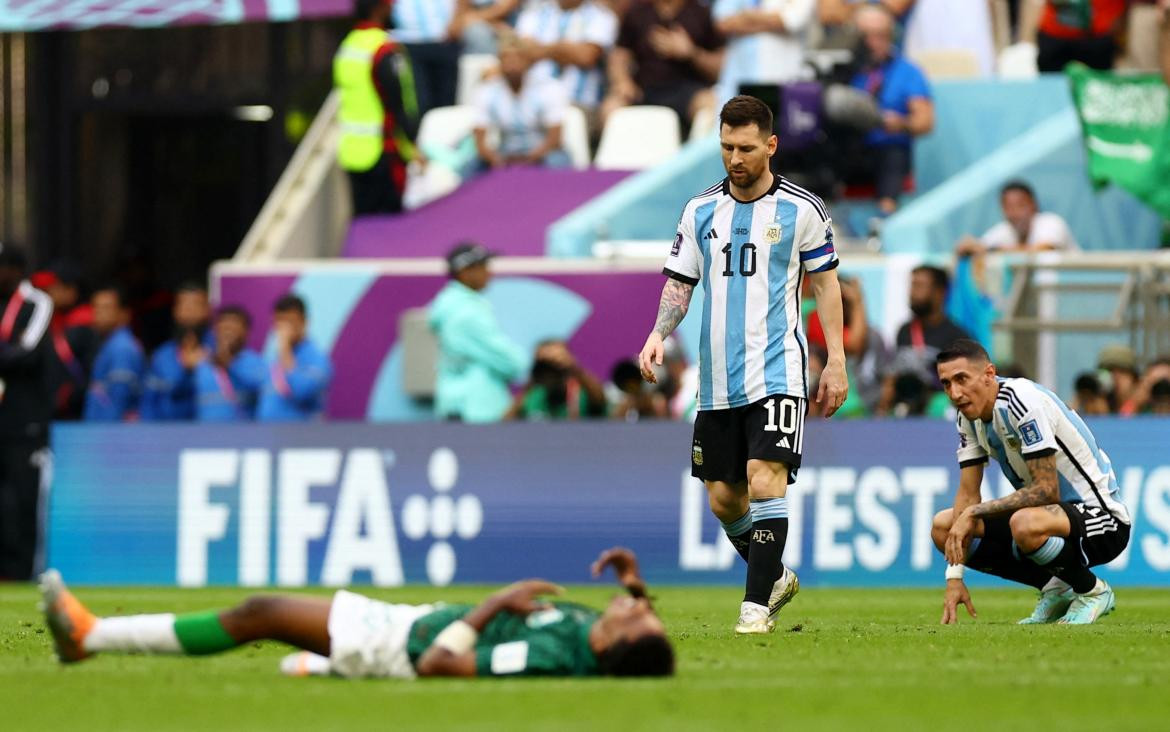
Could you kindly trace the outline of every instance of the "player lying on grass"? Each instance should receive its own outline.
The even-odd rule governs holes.
[[[1119,487],[1109,459],[1081,418],[1049,390],[1027,379],[999,379],[986,351],[975,341],[960,339],[938,354],[936,361],[941,383],[958,412],[960,482],[953,507],[935,515],[931,537],[948,562],[942,624],[957,622],[957,605],[964,604],[972,618],[976,614],[962,577],[964,566],[1040,589],[1040,599],[1032,615],[1019,623],[1089,624],[1111,611],[1115,604],[1114,592],[1089,569],[1115,559],[1128,545],[1131,527],[1129,512],[1119,498]],[[996,460],[1015,491],[1004,498],[981,501],[981,482],[989,456]]]
[[[615,548],[603,552],[592,567],[594,577],[610,566],[629,594],[614,598],[602,613],[576,603],[539,601],[538,596],[560,593],[559,587],[541,580],[523,580],[498,591],[477,606],[436,604],[418,606],[390,604],[340,590],[330,599],[295,596],[253,596],[231,610],[180,615],[164,614],[101,618],[94,616],[67,590],[58,572],[50,570],[41,577],[43,608],[59,659],[64,663],[80,661],[102,652],[207,655],[259,640],[277,640],[305,650],[285,658],[280,666],[287,675],[332,674],[348,677],[483,676],[556,675],[660,676],[674,673],[673,650],[645,592],[635,555],[627,549]]]

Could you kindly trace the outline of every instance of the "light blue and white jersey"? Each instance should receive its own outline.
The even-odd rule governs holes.
[[[715,0],[711,13],[716,22],[749,10],[763,10],[781,17],[786,33],[763,32],[736,36],[729,39],[717,88],[719,106],[737,94],[739,84],[789,82],[798,78],[805,60],[806,32],[811,23],[817,0]]]
[[[805,272],[823,272],[835,268],[839,262],[834,246],[831,220],[821,199],[777,175],[771,189],[753,202],[743,203],[732,197],[727,179],[690,200],[684,208],[676,236],[663,273],[689,284],[702,283],[704,292],[699,367],[699,411],[733,408],[750,404],[776,394],[808,398],[808,349],[800,314],[801,283]]]
[[[527,154],[541,145],[544,141],[549,129],[562,124],[568,107],[568,100],[562,85],[551,79],[540,79],[528,76],[519,93],[514,93],[502,77],[497,77],[486,83],[477,91],[474,124],[476,128],[495,129],[500,135],[498,151],[503,156]]]
[[[1078,414],[1066,406],[1062,400],[1046,388],[1027,379],[999,379],[1000,385],[991,423],[968,419],[960,414],[957,419],[959,438],[958,459],[961,467],[986,462],[989,456],[998,462],[1005,476],[1016,489],[1022,488],[1032,480],[1026,460],[1055,455],[1061,501],[1098,506],[1109,512],[1116,519],[1127,524],[1131,522],[1127,507],[1120,501],[1118,483],[1109,458]]]
[[[404,43],[418,43],[441,42],[446,40],[447,31],[454,17],[456,6],[456,0],[395,0],[392,11],[394,27],[393,38]]]
[[[607,53],[615,43],[618,30],[618,22],[612,11],[594,0],[587,0],[575,8],[568,10],[562,9],[555,0],[537,0],[525,8],[517,20],[516,29],[518,35],[545,45],[564,41],[591,43],[600,47]],[[557,79],[564,87],[571,102],[587,108],[595,108],[601,102],[604,79],[604,55],[593,68],[587,69],[574,66],[563,66],[546,59],[535,64],[530,72],[531,77]]]

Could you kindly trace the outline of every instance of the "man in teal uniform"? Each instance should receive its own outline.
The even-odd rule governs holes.
[[[369,677],[412,678],[419,676],[652,676],[673,674],[675,657],[664,627],[648,600],[635,556],[628,549],[614,548],[602,553],[592,568],[595,577],[611,566],[628,594],[614,598],[602,612],[575,603],[538,600],[541,595],[560,594],[560,587],[541,580],[525,580],[501,589],[478,605],[395,605],[339,590],[331,600],[299,596],[256,596],[231,609],[219,612],[96,617],[68,591],[57,572],[51,570],[40,578],[44,611],[59,659],[64,663],[77,662],[103,652],[206,655],[260,640],[279,640],[304,650],[286,657],[280,667],[288,675],[330,674],[351,678]]]

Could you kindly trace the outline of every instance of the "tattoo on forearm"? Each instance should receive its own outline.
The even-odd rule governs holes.
[[[683,319],[687,312],[693,294],[694,286],[673,279],[669,279],[663,289],[656,322],[653,330],[664,339],[669,336]]]
[[[1059,499],[1058,479],[1054,456],[1051,455],[1026,461],[1032,478],[1028,485],[1003,498],[977,504],[972,509],[973,518],[981,518],[1013,512],[1023,508],[1045,506],[1057,503]]]

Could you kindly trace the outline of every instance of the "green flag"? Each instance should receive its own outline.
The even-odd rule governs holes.
[[[1125,189],[1155,209],[1163,218],[1170,219],[1170,90],[1159,76],[1151,74],[1125,75],[1092,70],[1075,62],[1066,68],[1072,87],[1073,96],[1082,127],[1091,182],[1098,187],[1113,183]]]

